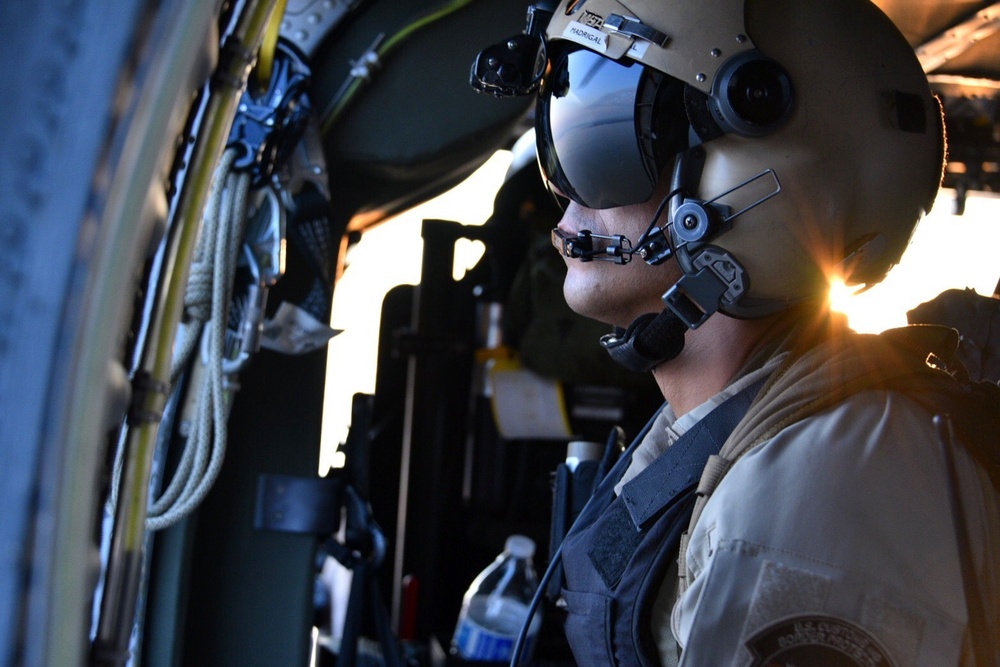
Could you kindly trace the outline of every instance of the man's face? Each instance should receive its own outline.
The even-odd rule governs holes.
[[[655,267],[648,265],[636,255],[632,261],[624,265],[598,260],[583,262],[577,259],[565,258],[567,269],[563,292],[567,302],[574,311],[587,317],[616,326],[626,327],[639,315],[652,312],[660,312],[664,307],[661,297],[682,275],[674,259]],[[657,191],[650,200],[644,203],[608,209],[589,209],[571,201],[558,226],[564,232],[574,235],[583,230],[602,235],[624,235],[634,244],[645,231],[653,217],[663,195]],[[657,225],[661,225],[666,221],[662,216]]]

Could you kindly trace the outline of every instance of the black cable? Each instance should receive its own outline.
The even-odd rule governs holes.
[[[666,195],[660,203],[652,219],[646,229],[636,242],[635,247],[638,250],[647,241],[650,234],[656,226],[656,223],[662,215],[665,208],[672,199],[683,191],[683,188],[676,188]]]
[[[527,637],[528,632],[535,614],[550,580],[554,573],[561,558],[561,553],[565,540],[562,541],[552,557],[541,579],[527,611],[526,619],[520,630],[512,652],[510,667],[518,667]]]
[[[949,499],[959,556],[959,561],[966,601],[969,628],[976,665],[982,667],[995,663],[988,661],[989,650],[986,644],[991,633],[986,621],[985,609],[976,580],[976,574],[966,517],[963,509],[959,491],[959,481],[953,452],[954,438],[951,420],[936,414],[933,419],[943,454],[948,482]]]

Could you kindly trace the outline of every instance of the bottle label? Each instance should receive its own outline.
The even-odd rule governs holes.
[[[504,662],[509,661],[516,641],[515,637],[494,632],[478,624],[467,616],[461,623],[455,635],[455,645],[459,654],[463,659],[473,661],[493,661]]]

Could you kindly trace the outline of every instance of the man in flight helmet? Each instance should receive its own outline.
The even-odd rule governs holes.
[[[930,209],[940,183],[945,153],[941,112],[911,47],[875,5],[861,0],[561,0],[538,37],[534,75],[518,79],[517,64],[485,52],[473,70],[477,88],[498,94],[537,90],[536,141],[542,174],[566,208],[552,241],[567,263],[564,294],[573,310],[615,327],[601,342],[615,359],[634,371],[652,372],[667,402],[601,485],[563,544],[565,630],[580,665],[996,665],[1000,570],[997,493],[968,446],[975,420],[951,419],[921,388],[955,383],[943,369],[954,341],[951,331],[903,329],[876,336],[857,335],[826,308],[829,284],[870,285],[880,281],[901,255],[919,218]],[[529,47],[526,40],[506,43],[512,53]]]

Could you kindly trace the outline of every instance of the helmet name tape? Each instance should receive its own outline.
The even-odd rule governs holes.
[[[606,52],[608,44],[608,36],[598,28],[591,27],[577,21],[571,21],[566,27],[562,35],[568,40],[587,47],[600,53]]]

